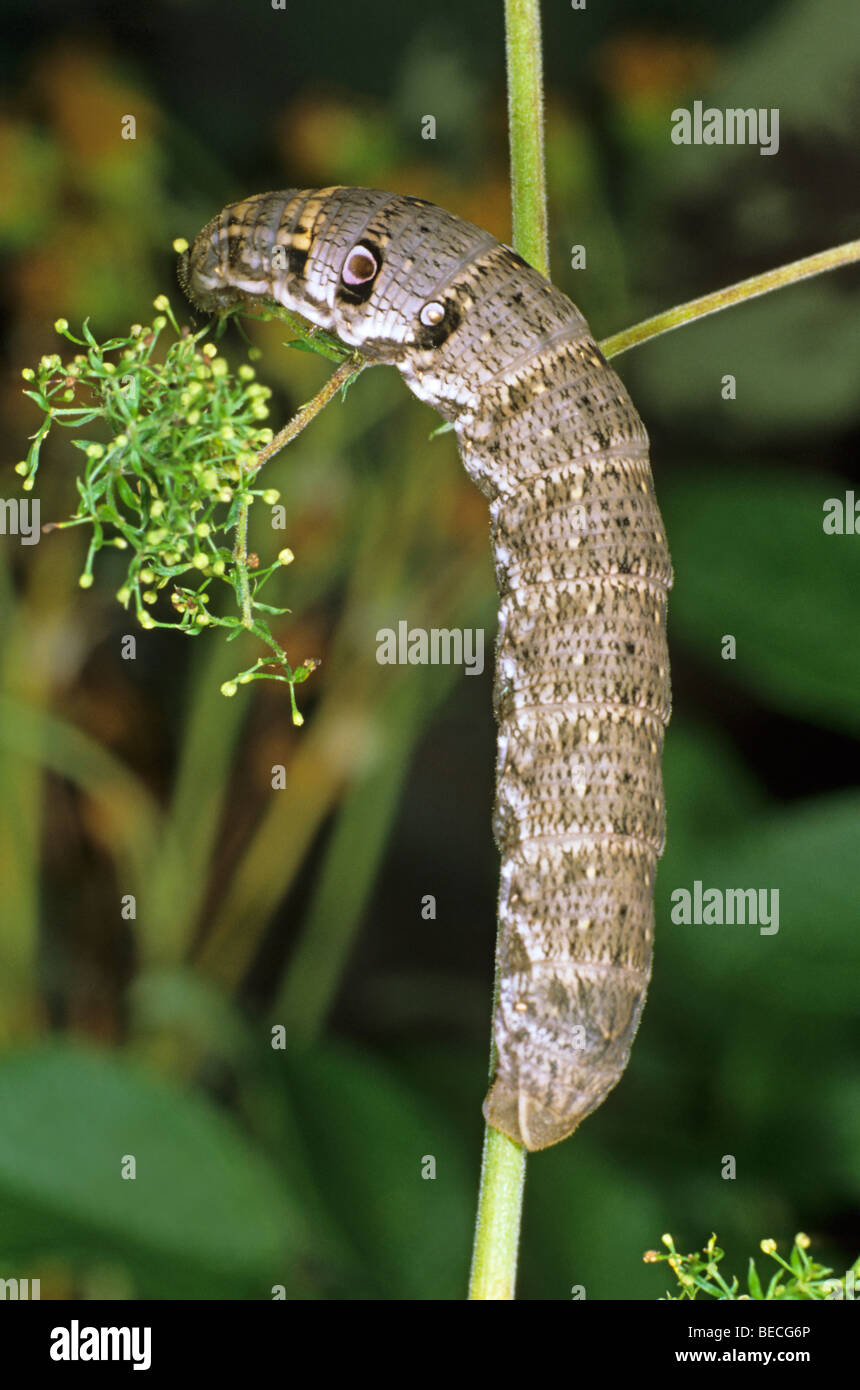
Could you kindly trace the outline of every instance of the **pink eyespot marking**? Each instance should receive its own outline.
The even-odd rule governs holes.
[[[354,286],[365,284],[374,278],[379,268],[378,262],[371,252],[364,246],[358,245],[349,252],[344,263],[342,274],[343,283]]]

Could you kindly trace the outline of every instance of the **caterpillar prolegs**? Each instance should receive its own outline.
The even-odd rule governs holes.
[[[222,313],[243,300],[277,302],[332,333],[371,360],[396,365],[411,390],[454,424],[465,469],[489,500],[499,611],[494,698],[498,740],[494,831],[501,854],[495,1075],[483,1108],[490,1123],[533,1150],[561,1141],[604,1099],[626,1068],[651,973],[654,875],[666,828],[659,757],[670,707],[665,605],[673,574],[650,472],[647,435],[625,389],[602,355],[582,315],[563,293],[492,235],[422,200],[374,190],[332,187],[266,193],[229,206],[200,232],[179,268],[182,284],[199,308]]]

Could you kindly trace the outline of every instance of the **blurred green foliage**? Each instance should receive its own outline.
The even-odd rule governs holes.
[[[290,517],[289,614],[272,625],[292,654],[322,656],[299,732],[278,688],[218,694],[244,654],[150,632],[124,663],[118,570],[83,596],[76,585],[85,554],[74,532],[0,547],[0,1041],[0,1276],[42,1277],[42,1296],[269,1297],[277,1284],[292,1298],[461,1298],[465,1287],[482,1128],[497,864],[489,830],[493,758],[490,677],[465,681],[455,668],[379,667],[374,633],[385,625],[494,627],[486,506],[462,474],[450,434],[428,440],[437,419],[388,372],[369,372],[265,470]],[[665,1228],[692,1246],[717,1229],[734,1266],[767,1230],[782,1242],[802,1228],[838,1275],[856,1256],[860,1095],[856,1069],[858,773],[855,536],[824,536],[822,504],[857,484],[857,273],[849,270],[670,335],[618,362],[651,435],[656,484],[677,569],[669,620],[676,706],[664,756],[670,839],[658,876],[656,974],[626,1078],[573,1140],[530,1161],[520,1284],[522,1298],[659,1296],[641,1254]],[[231,198],[277,186],[365,183],[421,195],[509,237],[501,15],[445,2],[428,22],[393,2],[341,30],[323,9],[286,28],[283,15],[191,0],[142,17],[129,10],[11,30],[14,97],[0,113],[4,176],[6,496],[17,495],[14,467],[39,421],[21,394],[20,368],[54,350],[53,320],[89,318],[100,339],[143,316],[172,273],[172,238],[192,235]],[[860,66],[860,17],[849,1],[672,6],[623,0],[609,10],[546,6],[548,156],[554,277],[603,335],[673,303],[856,235],[857,150],[848,113]],[[671,146],[669,113],[695,99],[781,108],[780,153]],[[669,894],[695,882],[780,889],[781,931],[673,925]],[[276,425],[322,384],[326,365],[283,347],[284,326],[252,324]],[[69,457],[49,441],[39,482],[43,519],[61,519],[76,502]],[[267,563],[284,542],[252,513],[250,543]],[[588,270],[570,270],[570,246],[587,245]],[[420,140],[424,113],[436,113],[439,140]],[[137,140],[119,140],[124,114],[137,116]],[[136,1183],[119,1179],[126,1153],[137,1157]],[[724,373],[737,376],[737,401],[719,394]],[[421,920],[421,896],[433,893],[437,920]],[[724,634],[736,636],[737,660],[721,659]],[[722,1155],[735,1155],[737,1179],[721,1178]],[[285,766],[285,790],[270,791],[275,764]],[[137,896],[136,920],[121,916],[125,894]]]

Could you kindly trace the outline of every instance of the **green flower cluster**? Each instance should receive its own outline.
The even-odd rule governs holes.
[[[699,1294],[720,1300],[735,1301],[760,1300],[828,1300],[852,1297],[855,1283],[860,1287],[860,1258],[841,1280],[835,1277],[831,1269],[813,1261],[807,1252],[811,1243],[809,1236],[802,1232],[796,1235],[788,1262],[778,1254],[776,1241],[771,1238],[760,1241],[760,1250],[777,1264],[777,1268],[764,1289],[754,1259],[750,1257],[747,1274],[747,1292],[741,1292],[737,1275],[728,1283],[717,1268],[725,1253],[716,1244],[716,1235],[712,1235],[704,1251],[683,1255],[676,1251],[672,1235],[664,1234],[661,1239],[669,1253],[652,1250],[646,1251],[643,1258],[646,1263],[667,1262],[678,1281],[679,1293],[665,1295],[668,1301],[695,1300]]]
[[[253,486],[259,467],[258,453],[274,439],[267,421],[269,389],[256,381],[254,368],[246,362],[233,373],[213,342],[202,342],[209,332],[180,328],[165,295],[153,302],[158,314],[151,326],[132,325],[128,336],[99,343],[84,322],[81,339],[72,334],[65,319],[56,320],[55,329],[80,351],[65,363],[58,354],[44,356],[36,369],[25,368],[26,393],[45,414],[25,460],[15,466],[27,491],[34,487],[42,444],[54,425],[77,429],[97,421],[102,439],[74,439],[84,461],[76,482],[80,500],[76,513],[57,527],[90,527],[91,537],[80,586],[91,587],[95,557],[106,546],[129,552],[128,571],[116,597],[127,609],[131,604],[143,629],[169,628],[194,636],[209,626],[230,629],[228,640],[250,630],[267,648],[266,654],[221,687],[225,696],[254,679],[276,679],[289,684],[294,723],[301,723],[293,688],[311,673],[312,660],[294,670],[270,630],[266,616],[290,611],[261,602],[259,595],[273,575],[294,559],[286,548],[265,568],[247,550],[248,510],[258,499],[270,507],[278,502],[278,491]],[[231,591],[237,611],[223,611],[217,599],[224,585]]]

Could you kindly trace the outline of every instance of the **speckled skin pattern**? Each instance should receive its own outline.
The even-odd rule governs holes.
[[[490,1123],[530,1149],[542,1149],[568,1136],[618,1082],[627,1064],[651,972],[654,876],[666,829],[659,758],[671,708],[665,611],[673,574],[649,466],[647,435],[622,383],[601,354],[582,315],[563,293],[488,233],[422,200],[365,189],[268,192],[228,207],[199,234],[179,270],[190,298],[202,309],[221,313],[241,302],[273,301],[330,331],[371,360],[396,365],[412,391],[454,423],[465,470],[489,500],[499,608],[494,701],[499,730],[494,829],[502,860],[499,902],[498,991],[494,1020],[497,1069],[483,1109]]]

